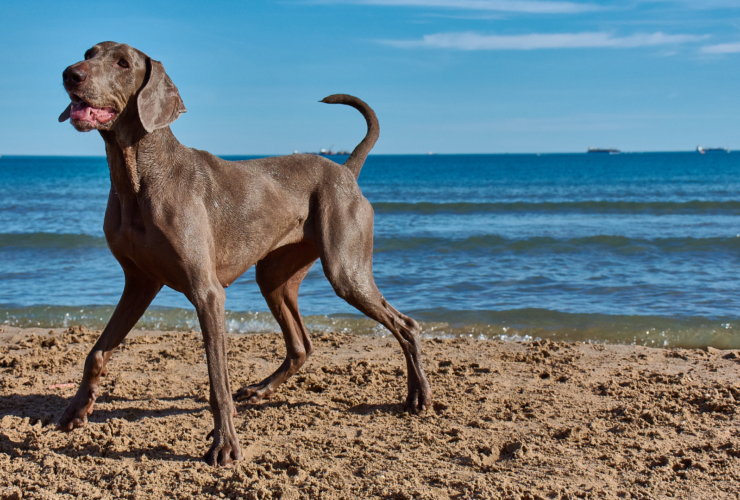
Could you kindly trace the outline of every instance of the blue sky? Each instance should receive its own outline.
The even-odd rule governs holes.
[[[691,150],[698,145],[740,148],[740,0],[629,0],[625,1],[493,0],[316,0],[217,2],[162,1],[84,2],[2,0],[0,10],[0,154],[104,155],[103,143],[97,133],[81,134],[55,119],[69,102],[60,82],[63,68],[81,59],[86,49],[105,39],[127,43],[161,61],[179,89],[188,110],[171,128],[182,143],[219,154],[287,154],[294,150],[313,151],[327,147],[352,149],[364,135],[364,122],[356,110],[317,103],[331,93],[352,93],[367,101],[378,113],[382,132],[375,153],[476,153],[584,151],[588,147],[615,147],[627,151]]]

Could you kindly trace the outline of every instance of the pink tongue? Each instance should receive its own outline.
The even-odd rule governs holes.
[[[102,109],[90,107],[85,102],[77,102],[72,104],[70,112],[70,117],[74,120],[84,121],[95,124],[96,122],[104,124],[112,120],[115,116],[115,112],[109,109],[104,108]]]

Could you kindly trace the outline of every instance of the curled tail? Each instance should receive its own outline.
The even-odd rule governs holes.
[[[375,144],[379,136],[379,124],[376,116],[373,110],[363,101],[353,96],[345,94],[334,94],[325,98],[319,102],[334,104],[343,104],[348,105],[358,110],[364,117],[367,123],[368,129],[366,136],[355,148],[344,164],[351,170],[356,178],[358,178],[362,167],[370,151]]]

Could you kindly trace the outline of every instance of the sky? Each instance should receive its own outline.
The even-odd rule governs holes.
[[[698,146],[740,149],[740,0],[419,0],[151,1],[1,1],[0,8],[0,155],[104,155],[104,145],[98,133],[77,133],[68,123],[58,124],[57,117],[69,103],[60,78],[65,67],[82,59],[87,48],[106,40],[130,44],[162,63],[178,88],[188,110],[171,128],[182,144],[222,155],[256,155],[316,151],[322,148],[351,149],[364,137],[365,125],[360,113],[350,108],[317,102],[332,93],[350,93],[372,105],[380,120],[381,132],[374,154],[582,152],[589,147],[607,147],[630,151],[692,150]]]

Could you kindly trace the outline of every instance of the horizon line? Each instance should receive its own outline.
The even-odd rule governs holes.
[[[600,154],[581,150],[582,151],[538,152],[473,152],[439,153],[435,152],[417,153],[372,153],[367,156],[450,156],[477,155],[481,156],[508,155],[547,155],[570,154]],[[16,158],[21,157],[78,158],[106,158],[106,155],[70,154],[0,154],[0,159],[4,157],[12,157]],[[304,153],[287,153],[283,154],[279,153],[262,154],[252,153],[235,153],[223,154],[211,153],[220,158],[231,157],[257,157],[262,158],[266,157],[289,156],[296,154],[312,154],[332,159],[331,156],[350,156],[348,155],[330,155],[326,156],[308,152]],[[688,149],[686,150],[656,150],[628,151],[620,150],[618,154],[642,154],[665,153],[696,153],[697,149]],[[740,149],[725,148],[728,155],[734,152],[740,151]]]

